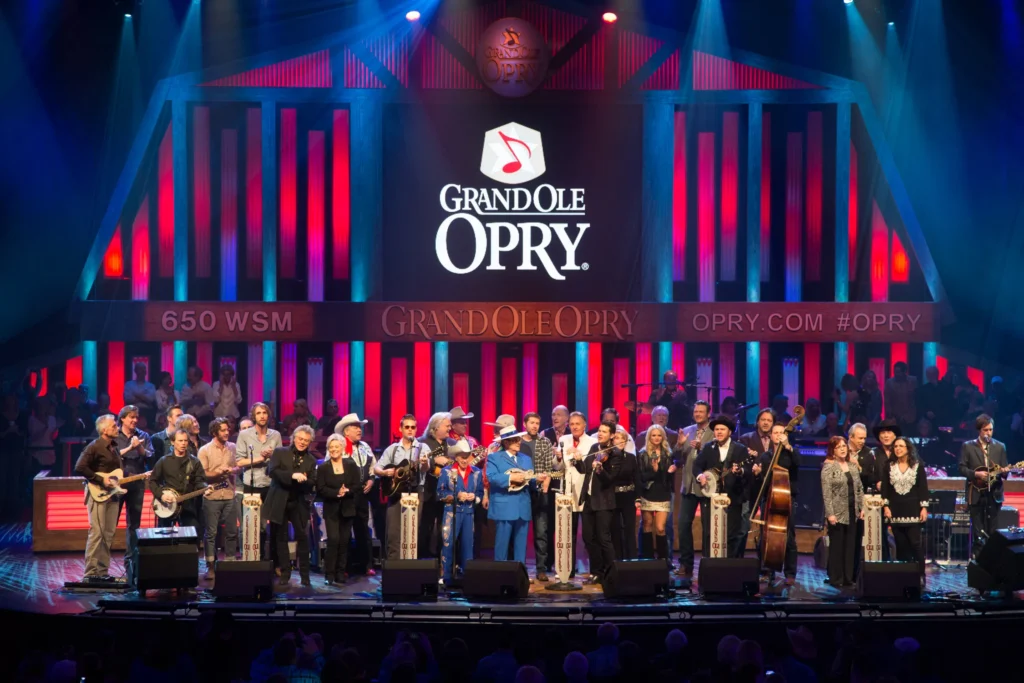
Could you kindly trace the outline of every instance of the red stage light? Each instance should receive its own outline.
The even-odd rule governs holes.
[[[608,23],[613,23],[617,21],[618,17],[614,12],[605,12],[602,16],[603,20]]]

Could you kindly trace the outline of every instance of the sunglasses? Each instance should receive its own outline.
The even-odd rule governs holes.
[[[402,429],[409,430],[409,429],[414,430],[416,429],[416,425],[404,425],[403,424]]]

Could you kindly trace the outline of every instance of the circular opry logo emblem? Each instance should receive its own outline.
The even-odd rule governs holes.
[[[477,44],[476,58],[481,78],[494,92],[507,97],[519,97],[529,94],[541,84],[545,76],[550,56],[550,50],[544,39],[531,24],[519,18],[504,18],[492,24],[484,31]]]

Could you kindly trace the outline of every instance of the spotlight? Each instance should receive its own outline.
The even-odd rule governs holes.
[[[617,21],[617,15],[613,12],[606,12],[602,15],[602,19],[607,23],[613,23]]]
[[[895,26],[895,22],[893,21],[889,21],[888,24],[889,27],[893,27]]]
[[[844,2],[844,4],[851,4],[855,1],[853,0],[843,0]]]
[[[133,16],[129,13],[127,13],[123,16],[127,19],[131,19],[132,17]]]
[[[405,16],[408,21],[418,21],[421,16],[420,12],[415,10],[407,12]]]

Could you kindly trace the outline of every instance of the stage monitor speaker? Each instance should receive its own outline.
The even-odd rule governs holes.
[[[510,561],[471,560],[466,563],[463,576],[463,594],[468,599],[511,601],[527,598],[529,592],[529,577],[525,566],[522,562]]]
[[[998,514],[996,528],[1001,529],[1016,528],[1020,526],[1018,508],[1003,505]]]
[[[273,584],[274,578],[273,563],[269,561],[221,561],[216,564],[216,576],[212,593],[217,599],[230,600],[247,600],[265,601],[273,599]]]
[[[668,567],[664,559],[646,559],[644,560],[615,560],[603,586],[603,593],[606,598],[652,598],[665,596],[670,582]]]
[[[757,558],[705,558],[700,560],[698,579],[698,585],[701,596],[705,598],[753,598],[759,591],[760,563]]]
[[[399,601],[436,602],[438,595],[439,566],[437,559],[419,559],[415,560],[385,560],[381,581],[382,599],[386,601]]]
[[[916,562],[862,562],[858,583],[858,598],[873,600],[904,600],[915,601],[921,598],[921,565]]]
[[[995,590],[1014,591],[1024,589],[1024,530],[1013,528],[1004,528],[996,531],[986,541],[977,557],[977,565],[991,576],[993,587],[984,590]]]
[[[141,592],[151,589],[173,589],[194,588],[198,586],[198,552],[196,531],[193,526],[138,529],[138,558],[136,576],[136,587]]]

